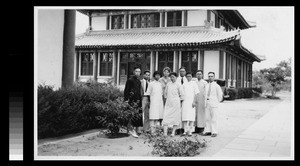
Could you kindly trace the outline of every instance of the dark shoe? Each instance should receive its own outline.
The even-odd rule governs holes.
[[[201,133],[202,136],[207,136],[211,135],[211,132],[206,132],[208,133]]]
[[[217,135],[218,134],[214,133],[210,136],[212,137],[216,137]]]

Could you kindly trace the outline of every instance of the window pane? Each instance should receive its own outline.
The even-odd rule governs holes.
[[[146,27],[147,21],[146,16],[148,15],[142,15],[140,16],[141,18],[141,28],[146,28],[147,26]]]
[[[127,64],[125,63],[121,63],[120,66],[120,75],[127,75]]]
[[[164,52],[159,52],[158,54],[158,58],[159,62],[162,61],[166,61],[166,55],[165,57]]]
[[[180,11],[178,12],[176,12],[176,25],[174,26],[181,26],[182,22],[182,12]]]
[[[108,61],[111,62],[112,62],[113,58],[113,53],[109,53]]]
[[[100,66],[100,75],[102,76],[106,75],[106,71],[107,73],[106,69],[106,65],[108,64],[104,63],[101,63]]]
[[[93,62],[89,62],[88,71],[88,75],[93,75]]]
[[[191,54],[191,58],[192,62],[197,62],[198,61],[197,56],[197,52],[192,52]]]
[[[107,63],[108,67],[107,75],[110,76],[112,75],[112,63]]]
[[[182,61],[189,61],[189,57],[188,52],[182,52]]]
[[[168,55],[167,61],[168,60],[169,61],[173,61],[174,57],[173,52],[169,52]]]
[[[81,53],[81,75],[92,75],[93,73],[93,63],[94,53],[92,52],[84,52],[86,53]]]
[[[173,18],[174,20],[173,13],[174,12],[168,12],[167,15],[167,26],[169,27],[170,26],[174,26],[173,23]]]
[[[189,62],[182,62],[182,67],[183,65],[186,69],[186,71],[190,71],[191,69],[189,65]]]
[[[195,76],[196,72],[198,68],[198,63],[196,62],[192,62],[191,66],[192,64],[191,69],[191,70],[194,76]]]
[[[120,62],[126,62],[128,58],[128,53],[121,53],[120,60]]]
[[[166,63],[164,62],[159,62],[158,66],[158,70],[161,71],[162,71],[165,66],[166,68]]]
[[[168,66],[171,70],[172,72],[173,70],[173,62],[168,62],[167,64],[167,68]]]

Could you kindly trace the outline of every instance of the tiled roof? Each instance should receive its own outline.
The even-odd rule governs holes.
[[[206,45],[225,42],[233,40],[240,34],[239,30],[227,32],[215,29],[208,29],[201,27],[180,27],[175,28],[161,28],[129,29],[121,30],[99,31],[92,31],[83,35],[77,36],[75,44],[77,48],[91,48],[114,47],[120,47],[125,46],[129,47],[142,46],[150,46],[154,47],[169,46],[175,46],[198,45]]]

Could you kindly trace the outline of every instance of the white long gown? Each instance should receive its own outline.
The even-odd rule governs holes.
[[[162,119],[163,117],[163,113],[164,109],[163,104],[163,88],[161,82],[155,80],[151,82],[150,81],[149,87],[145,95],[150,95],[150,104],[149,115],[149,119],[154,120]]]
[[[186,82],[183,84],[184,94],[184,99],[182,109],[182,121],[195,121],[196,112],[195,108],[192,107],[192,105],[194,101],[195,97],[199,92],[199,90],[197,84],[193,81],[188,81],[190,82]]]
[[[183,97],[183,93],[182,89],[178,83],[175,83],[171,82],[167,84],[165,91],[166,101],[164,112],[164,114],[162,124],[165,125],[171,126],[174,125],[180,125],[181,123],[181,105],[180,100],[182,100],[184,96]]]

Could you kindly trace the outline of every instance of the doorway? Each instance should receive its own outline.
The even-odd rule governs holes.
[[[134,75],[133,72],[134,67],[138,66],[139,67],[141,68],[141,74],[139,79],[142,79],[143,77],[143,72],[146,70],[150,70],[150,52],[123,52],[121,53],[120,62],[120,85],[124,85],[128,79]]]

